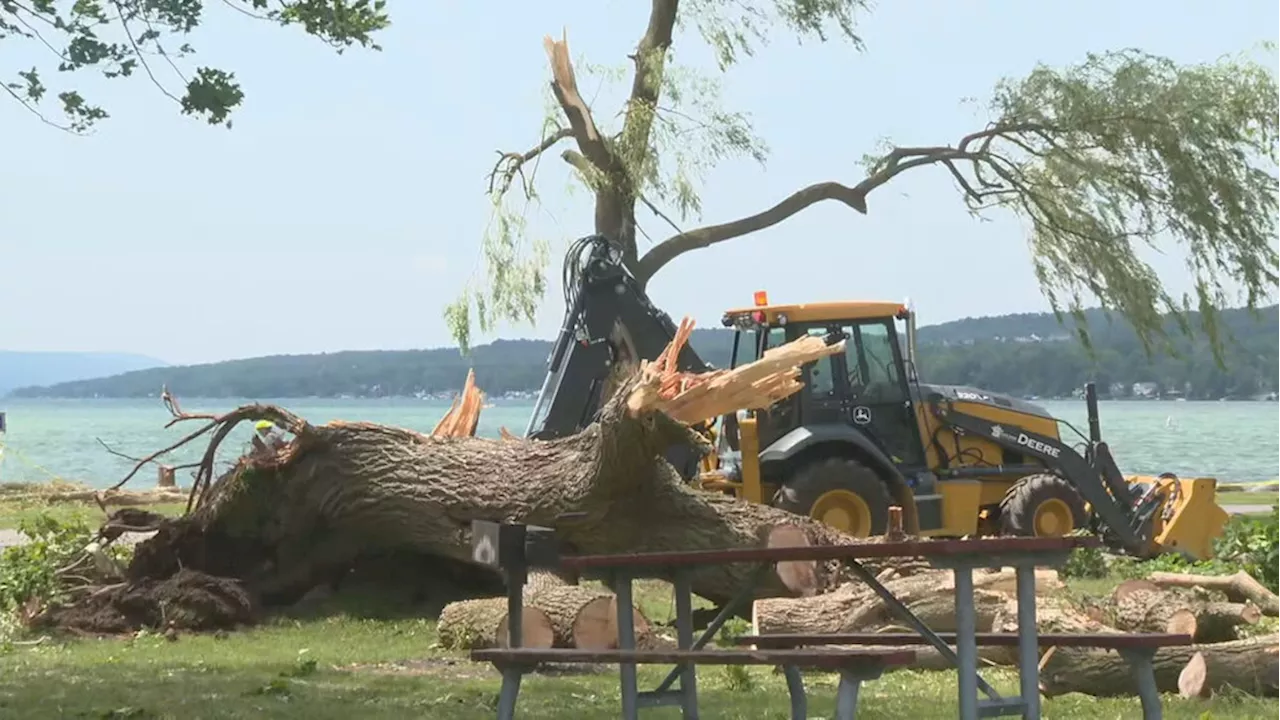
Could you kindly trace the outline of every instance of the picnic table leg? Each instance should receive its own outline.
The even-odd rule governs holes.
[[[976,612],[974,604],[974,594],[972,568],[964,565],[953,567],[956,616],[956,650],[958,673],[959,717],[963,720],[978,720],[978,688],[976,630]]]
[[[611,574],[611,583],[614,587],[617,601],[618,647],[623,650],[635,650],[634,614],[629,610],[634,607],[632,588],[632,577],[627,570],[614,570]],[[620,663],[620,678],[622,713],[623,720],[638,720],[638,694],[637,671],[635,663]]]
[[[521,666],[509,665],[502,668],[502,682],[498,706],[498,720],[513,720],[515,716],[515,708],[524,670]]]
[[[792,720],[808,720],[807,705],[807,694],[800,669],[793,665],[786,665],[782,667],[789,694]]]
[[[1039,720],[1041,716],[1041,707],[1039,683],[1039,649],[1036,612],[1035,581],[1035,566],[1030,564],[1018,564],[1016,568],[1016,596],[1019,640],[1018,647],[1020,693],[1023,704],[1023,720]]]
[[[1127,660],[1136,682],[1141,703],[1143,720],[1159,720],[1163,717],[1160,697],[1154,674],[1153,662],[1155,650],[1150,648],[1133,648],[1120,650],[1121,655]]]
[[[837,689],[836,720],[854,720],[856,716],[860,687],[863,682],[879,678],[883,673],[883,667],[879,665],[874,665],[869,667],[859,667],[849,668],[841,671],[839,684]]]
[[[728,619],[734,615],[738,609],[746,605],[748,601],[754,598],[755,589],[765,575],[773,569],[773,563],[760,563],[728,604],[724,605],[702,633],[689,649],[702,649],[716,634]],[[654,692],[659,693],[668,690],[679,676],[680,668],[676,667],[667,675]]]
[[[676,611],[677,641],[680,649],[685,650],[692,649],[693,639],[692,597],[691,582],[688,569],[679,569],[674,574],[674,588]],[[685,720],[697,720],[698,714],[696,667],[691,661],[679,666],[680,675],[682,715]],[[629,607],[619,604],[620,608]]]
[[[858,562],[850,561],[847,566],[855,575],[878,595],[888,608],[930,644],[945,659],[955,667],[960,668],[960,659],[957,653],[907,607],[878,581],[874,575]],[[973,675],[976,686],[991,700],[999,700],[1000,696],[993,687],[977,674],[975,669]],[[972,591],[967,596],[972,609]],[[976,668],[976,647],[973,662]]]

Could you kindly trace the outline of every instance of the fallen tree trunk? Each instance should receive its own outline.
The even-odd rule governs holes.
[[[1183,692],[1198,695],[1214,692],[1228,686],[1251,695],[1275,696],[1280,665],[1277,661],[1277,636],[1262,637],[1219,643],[1163,648],[1155,654],[1154,664],[1156,683],[1160,693]],[[1113,651],[1067,648],[1057,648],[1041,668],[1041,688],[1047,697],[1077,692],[1100,697],[1135,695],[1137,687],[1126,660]],[[1197,654],[1202,658],[1193,665],[1191,660]],[[1204,671],[1195,670],[1202,664]]]
[[[443,609],[438,620],[437,631],[440,642],[445,648],[457,650],[483,649],[509,646],[509,627],[506,597],[465,600],[451,603]],[[543,610],[525,605],[522,610],[521,647],[548,648],[553,647],[554,631],[551,621]]]
[[[800,528],[811,545],[852,544],[860,541],[819,523],[779,509],[689,487],[662,457],[671,445],[685,444],[708,450],[707,442],[687,424],[742,407],[763,407],[802,387],[796,378],[803,363],[843,350],[818,338],[804,338],[769,351],[762,360],[727,371],[689,378],[661,365],[648,365],[602,408],[597,421],[579,434],[552,441],[468,437],[477,392],[468,392],[440,430],[462,437],[434,437],[414,431],[361,422],[333,422],[317,427],[275,406],[248,405],[214,419],[187,439],[213,433],[193,491],[193,510],[137,546],[127,574],[129,580],[164,579],[183,568],[237,580],[266,607],[292,604],[310,589],[338,577],[367,553],[409,551],[478,577],[496,578],[493,569],[472,565],[469,528],[473,520],[514,521],[555,528],[561,541],[582,554],[704,550],[761,546],[780,525]],[[242,459],[233,470],[214,481],[211,468],[219,444],[239,423],[266,419],[295,436],[284,448],[268,455]],[[691,572],[693,592],[714,602],[726,602],[754,571],[749,565],[707,566]],[[889,564],[906,576],[924,564],[919,559],[895,558],[863,563],[876,572]],[[775,574],[757,589],[761,598],[795,594]],[[822,588],[838,585],[840,569],[836,562],[818,566],[816,584]],[[96,611],[91,599],[83,608],[86,618]],[[204,417],[183,415],[171,404],[177,420]]]
[[[1194,588],[1199,587],[1204,589],[1223,593],[1229,601],[1240,603],[1251,602],[1265,615],[1273,617],[1280,615],[1280,598],[1247,572],[1239,571],[1235,574],[1224,576],[1212,576],[1165,572],[1155,572],[1146,577],[1148,581],[1160,587]]]

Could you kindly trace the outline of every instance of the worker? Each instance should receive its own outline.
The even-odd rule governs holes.
[[[255,423],[255,433],[252,439],[254,453],[273,454],[286,444],[283,434],[275,424],[268,420],[261,420]]]

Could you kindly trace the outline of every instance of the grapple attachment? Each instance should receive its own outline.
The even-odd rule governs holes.
[[[1153,552],[1179,552],[1193,561],[1212,558],[1214,540],[1221,535],[1230,515],[1217,503],[1215,495],[1217,482],[1214,478],[1181,479],[1168,472],[1158,477],[1134,476],[1125,478],[1143,498],[1157,498],[1158,506],[1152,519],[1151,538]]]

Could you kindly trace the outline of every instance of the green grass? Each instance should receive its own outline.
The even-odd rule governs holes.
[[[43,513],[64,522],[79,519],[87,520],[92,525],[105,519],[103,512],[95,505],[71,502],[15,501],[0,501],[0,529],[17,529],[24,520],[30,520]],[[180,515],[185,509],[185,503],[158,503],[138,506],[149,511],[169,515]],[[119,509],[109,505],[108,510]]]
[[[493,716],[499,682],[497,672],[437,647],[433,621],[426,619],[371,620],[341,614],[320,620],[284,619],[224,637],[184,635],[173,641],[146,632],[129,639],[53,640],[0,652],[0,718],[304,718],[308,720],[422,717],[469,719]],[[521,718],[615,718],[619,712],[617,674],[610,671],[586,674],[528,676],[523,684],[519,706]],[[864,685],[860,718],[954,718],[956,713],[954,673],[900,671]],[[706,667],[698,672],[703,716],[719,718],[785,718],[788,708],[784,681],[769,668],[750,668],[745,674]],[[1274,716],[1275,700],[1233,697],[1192,702],[1166,697],[1166,718],[1249,718]],[[1044,700],[1046,718],[1131,718],[1140,712],[1137,699],[1102,699],[1073,695]],[[827,717],[834,707],[835,677],[814,673],[807,678],[813,717]],[[668,617],[671,598],[664,585],[653,583],[641,595],[642,606],[654,620]],[[983,673],[1001,692],[1017,692],[1016,673],[1002,669]],[[667,668],[641,668],[641,686],[655,686]],[[646,711],[649,718],[679,718],[676,708]]]

